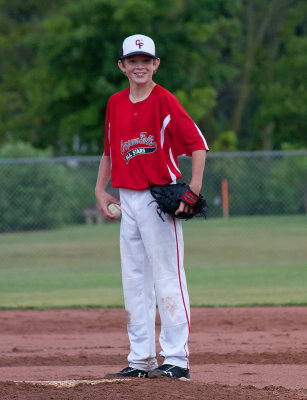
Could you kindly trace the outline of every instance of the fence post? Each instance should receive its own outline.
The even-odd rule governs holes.
[[[222,179],[222,200],[223,216],[224,218],[228,218],[229,216],[229,209],[228,192],[228,183],[227,179]]]

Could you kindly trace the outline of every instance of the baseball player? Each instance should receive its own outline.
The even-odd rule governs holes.
[[[129,366],[114,374],[108,374],[107,377],[141,377],[150,378],[169,377],[183,380],[190,379],[188,340],[190,329],[190,307],[183,261],[184,247],[181,220],[166,215],[162,221],[157,212],[157,207],[149,190],[149,186],[173,183],[181,177],[177,157],[184,154],[192,157],[192,178],[189,186],[194,193],[199,194],[202,184],[206,153],[208,147],[199,129],[172,94],[151,79],[161,63],[157,56],[153,40],[145,35],[138,34],[125,38],[120,51],[118,66],[127,77],[130,84],[128,88],[111,96],[107,105],[105,128],[105,146],[99,169],[95,192],[98,206],[105,217],[112,222],[117,218],[107,209],[110,203],[120,204],[122,213],[120,232],[120,245],[123,289],[130,349],[128,357]],[[161,330],[159,340],[164,360],[162,366],[157,365],[155,343],[155,326],[156,304],[157,303],[161,321]],[[105,191],[110,178],[113,187],[119,188],[120,202]],[[181,201],[178,212],[189,212],[189,206]]]

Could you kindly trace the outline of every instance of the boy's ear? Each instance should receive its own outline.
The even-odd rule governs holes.
[[[156,73],[160,65],[160,59],[158,58],[154,60],[154,64],[155,68],[154,73]]]
[[[118,66],[123,73],[126,74],[126,69],[123,61],[119,60],[118,62]]]

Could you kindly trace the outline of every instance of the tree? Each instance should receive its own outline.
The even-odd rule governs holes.
[[[33,122],[27,115],[27,111],[31,106],[27,97],[25,86],[23,80],[26,73],[33,67],[37,44],[32,42],[30,43],[28,39],[31,34],[37,30],[46,14],[57,9],[59,5],[65,4],[66,0],[30,0],[23,2],[16,0],[0,0],[0,90],[1,94],[0,101],[0,144],[12,136],[32,141],[33,137],[29,136]]]
[[[30,0],[24,3],[17,0],[0,0],[0,143],[4,143],[8,138],[26,140],[41,148],[52,146],[55,154],[70,153],[101,153],[104,130],[104,118],[107,101],[111,95],[127,86],[127,81],[117,67],[117,55],[123,38],[137,32],[153,36],[162,64],[154,80],[175,94],[204,133],[212,149],[269,149],[293,146],[306,147],[306,3],[302,0],[84,0]]]
[[[275,112],[273,109],[286,93],[283,88],[285,76],[290,73],[291,55],[288,50],[300,40],[297,29],[302,29],[303,21],[306,16],[306,3],[301,0],[272,0],[268,2],[264,0],[246,0],[243,9],[243,33],[240,38],[241,51],[238,52],[238,62],[242,62],[242,69],[238,80],[233,86],[233,96],[236,100],[230,117],[229,126],[232,131],[236,132],[243,147],[270,149],[278,147],[278,141],[273,139],[273,133],[277,127],[273,117]],[[274,107],[269,107],[274,97],[275,102]],[[274,80],[282,75],[283,79]],[[297,129],[299,137],[302,133]],[[303,83],[300,75],[299,82]],[[284,113],[283,118],[288,118]]]
[[[287,18],[280,30],[280,42],[284,44],[278,46],[279,52],[279,59],[268,60],[262,64],[263,73],[260,76],[262,80],[258,82],[257,89],[261,102],[254,116],[254,122],[258,132],[263,132],[255,136],[254,140],[256,146],[266,149],[279,148],[306,148],[307,144],[306,130],[307,124],[307,41],[306,33],[307,19],[307,6],[306,2],[297,2],[288,12]]]
[[[162,64],[157,76],[157,81],[176,93],[187,105],[197,122],[203,128],[210,125],[206,119],[215,106],[218,92],[236,72],[230,61],[222,62],[230,42],[238,34],[238,22],[234,16],[238,12],[239,0],[206,0],[182,2],[171,0],[128,0],[124,2],[118,0],[67,1],[59,12],[49,14],[33,33],[25,37],[30,48],[36,48],[35,64],[23,75],[21,85],[24,91],[27,107],[22,107],[23,128],[19,126],[11,127],[12,135],[17,138],[27,136],[36,146],[43,147],[51,145],[55,148],[57,153],[72,151],[72,145],[77,139],[81,142],[78,151],[95,152],[101,151],[104,116],[107,100],[110,95],[126,86],[127,82],[116,66],[116,56],[123,38],[138,31],[143,32],[153,37],[157,43]]]

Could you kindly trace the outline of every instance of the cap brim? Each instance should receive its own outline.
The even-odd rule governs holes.
[[[118,58],[121,60],[127,57],[137,55],[145,55],[155,59],[158,59],[158,57],[149,53],[140,51],[138,51],[129,53],[128,54]]]

